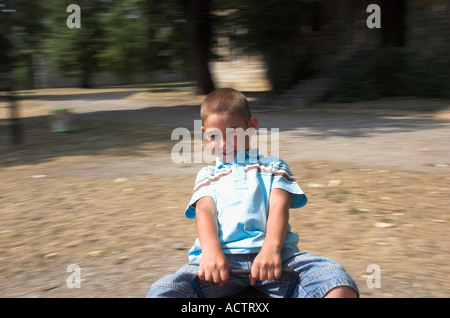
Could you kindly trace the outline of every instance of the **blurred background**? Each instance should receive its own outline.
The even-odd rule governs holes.
[[[195,225],[183,216],[200,165],[190,162],[174,164],[169,155],[176,142],[170,135],[177,126],[192,129],[202,100],[212,89],[231,86],[245,92],[262,128],[279,128],[280,154],[289,164],[309,198],[308,205],[290,216],[291,227],[300,234],[300,249],[331,257],[342,263],[358,283],[363,297],[450,297],[450,271],[449,202],[450,184],[450,0],[126,0],[0,0],[0,297],[144,297],[153,281],[173,272],[187,262],[187,252],[196,238]],[[381,267],[381,277],[367,270],[371,264]],[[380,22],[375,11],[366,12],[372,3],[380,7]],[[70,4],[79,5],[79,18],[75,9],[67,10]],[[80,268],[82,272],[70,272],[70,268]]]
[[[267,81],[261,88],[279,94],[307,79],[324,77],[335,79],[332,94],[334,99],[341,101],[378,98],[385,96],[411,95],[439,97],[449,97],[449,2],[445,0],[427,0],[363,1],[341,0],[224,1],[216,0],[203,1],[103,0],[79,0],[81,28],[69,28],[66,23],[73,11],[66,12],[69,2],[51,1],[2,0],[0,4],[1,76],[13,76],[15,89],[66,87],[93,87],[122,84],[147,83],[156,79],[182,79],[195,82],[199,93],[206,94],[228,80],[220,78],[216,68],[245,67],[264,72]],[[370,4],[378,4],[381,8],[381,28],[368,28],[366,21],[373,12],[365,12]]]

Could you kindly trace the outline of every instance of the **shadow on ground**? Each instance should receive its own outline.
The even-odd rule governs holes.
[[[96,90],[45,90],[22,92],[19,95],[25,105],[32,100],[37,100],[42,105],[60,105],[52,102],[67,102],[74,113],[73,119],[76,130],[66,134],[52,134],[50,126],[50,115],[22,118],[24,142],[18,146],[13,146],[10,141],[9,132],[9,120],[0,118],[0,165],[5,166],[40,163],[63,156],[115,154],[119,155],[134,154],[139,155],[139,148],[146,145],[159,143],[160,150],[169,152],[176,141],[171,140],[172,131],[178,127],[184,127],[192,131],[195,127],[195,120],[200,120],[200,97],[193,94],[189,83],[176,83],[171,86],[154,84],[136,87],[104,88]],[[395,140],[397,134],[413,132],[419,133],[448,127],[448,120],[437,118],[434,114],[442,109],[446,102],[426,101],[406,101],[398,100],[369,103],[369,111],[358,104],[334,105],[322,104],[326,109],[316,105],[316,108],[289,109],[272,112],[261,111],[261,99],[268,97],[266,92],[245,92],[250,100],[251,109],[258,108],[257,116],[260,128],[277,128],[282,133],[287,131],[295,144],[298,140],[299,145],[305,141],[328,140],[338,137],[345,139],[368,139],[375,136]],[[428,112],[418,111],[429,104]]]

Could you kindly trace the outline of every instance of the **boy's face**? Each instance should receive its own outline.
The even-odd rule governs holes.
[[[220,114],[210,114],[204,121],[202,128],[202,132],[207,139],[210,147],[213,154],[224,162],[229,163],[233,161],[239,151],[244,150],[248,150],[249,146],[249,137],[254,132],[257,127],[257,119],[253,116],[247,121],[243,119],[238,115]]]

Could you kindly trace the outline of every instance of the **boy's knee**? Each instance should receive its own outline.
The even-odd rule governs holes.
[[[358,296],[357,292],[352,288],[348,286],[337,286],[329,291],[327,294],[325,294],[324,298],[357,298]]]
[[[151,287],[146,297],[149,298],[190,298],[197,297],[194,290],[188,286],[185,286],[181,284],[169,283],[160,282],[162,283],[155,282]]]

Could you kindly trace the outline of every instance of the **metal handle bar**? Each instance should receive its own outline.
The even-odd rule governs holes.
[[[290,298],[292,295],[295,287],[298,282],[299,278],[298,273],[293,270],[289,268],[287,269],[283,269],[280,277],[284,275],[290,276],[291,282],[284,298]],[[192,283],[193,287],[197,294],[201,298],[205,298],[205,297],[199,286],[201,280],[196,273],[192,278]],[[251,269],[232,269],[228,271],[230,276],[249,276],[251,273]]]
[[[232,276],[242,276],[247,275],[247,276],[251,274],[251,269],[232,269],[230,270],[229,271],[229,275]],[[281,275],[291,276],[291,279],[295,279],[298,280],[298,273],[293,270],[289,268],[287,269],[282,269],[282,273]]]

